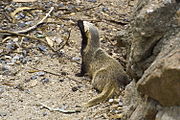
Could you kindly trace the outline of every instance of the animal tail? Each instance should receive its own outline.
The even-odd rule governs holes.
[[[114,96],[115,91],[115,87],[113,85],[109,84],[107,85],[106,85],[101,93],[97,96],[93,98],[83,105],[85,107],[90,107],[102,102],[106,100],[112,96],[113,94]]]

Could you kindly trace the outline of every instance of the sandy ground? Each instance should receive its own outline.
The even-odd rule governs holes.
[[[17,36],[13,36],[1,45],[0,55],[0,108],[0,119],[3,120],[95,120],[110,119],[110,113],[117,113],[107,101],[103,103],[87,109],[79,107],[97,94],[90,84],[90,79],[87,77],[78,77],[74,75],[79,73],[81,60],[80,51],[81,38],[80,33],[74,21],[70,20],[62,20],[61,22],[65,26],[57,24],[46,24],[25,35],[45,34],[47,36],[55,36],[56,38],[61,37],[63,42],[67,36],[64,31],[70,28],[72,29],[68,44],[63,49],[59,50],[61,56],[56,55],[45,45],[40,42],[35,42],[32,40],[22,41],[23,37],[16,40]],[[27,6],[42,6],[46,11],[37,11],[37,15],[41,16],[36,18],[38,19],[42,18],[51,6],[56,7],[50,18],[56,21],[60,19],[59,15],[64,13],[57,9],[59,4],[64,4],[65,9],[67,5],[73,5],[66,10],[72,12],[72,13],[65,16],[73,19],[83,19],[90,20],[94,19],[93,23],[100,29],[100,38],[103,48],[111,55],[119,60],[123,55],[111,44],[115,44],[114,35],[125,26],[106,21],[105,18],[112,19],[119,21],[127,22],[134,1],[128,5],[128,2],[124,0],[98,0],[95,2],[88,0],[85,1],[77,0],[75,1],[55,1],[52,3],[39,1],[39,2],[30,4],[28,3],[19,3],[1,2],[0,5],[7,9],[7,11],[2,8],[0,10],[2,22],[1,20],[1,29],[10,30],[14,31],[18,29],[25,29],[17,22],[26,20],[26,17],[9,23],[6,17],[2,17],[5,13],[8,15],[18,7]],[[83,6],[83,9],[99,5],[101,3],[102,5],[93,9],[79,12],[73,12],[74,8]],[[53,108],[59,108],[62,110],[74,110],[76,113],[64,113],[68,111],[61,112],[48,110],[46,106]],[[12,40],[21,45],[19,46],[9,51],[8,45]],[[20,58],[16,59],[13,57],[23,55],[22,59],[29,59],[25,62],[21,62]],[[37,45],[42,45],[46,47],[46,50],[41,50]],[[33,21],[36,17],[32,16],[29,18]],[[0,40],[5,40],[3,36]],[[17,13],[18,15],[23,12]],[[56,42],[57,47],[58,49],[58,45]],[[26,27],[32,26],[30,25]],[[15,60],[15,62],[11,61]]]

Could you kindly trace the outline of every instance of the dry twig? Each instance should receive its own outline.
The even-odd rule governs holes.
[[[45,23],[44,22],[54,9],[54,7],[51,7],[50,11],[48,12],[44,18],[41,19],[43,20],[41,20],[36,24],[35,25],[24,30],[18,31],[15,33],[26,33],[38,27],[38,25],[43,24],[41,23]]]
[[[35,67],[31,66],[30,67],[32,68],[39,71],[44,71],[42,72],[48,73],[53,75],[63,77],[61,76],[63,75],[59,74],[45,70],[39,69]],[[76,80],[68,76],[65,76],[68,78],[73,81],[77,83],[82,84],[82,82]]]
[[[34,37],[22,34],[17,33],[15,32],[4,30],[0,30],[0,33],[6,33],[18,36],[25,37],[31,39],[37,40],[47,45],[48,47],[49,45],[49,49],[50,47],[53,52],[57,52],[54,48],[50,46],[47,42],[41,39]],[[2,41],[5,42],[7,41]],[[2,43],[1,42],[1,44],[2,44]]]
[[[81,111],[80,109],[78,110],[66,110],[62,108],[52,108],[48,106],[43,104],[44,103],[40,103],[41,107],[42,105],[44,109],[45,108],[51,111],[56,111],[61,112],[67,114],[77,113]]]

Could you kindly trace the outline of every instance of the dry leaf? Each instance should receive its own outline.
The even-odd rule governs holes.
[[[10,81],[5,81],[7,82],[3,82],[2,85],[10,86],[11,87],[15,86],[15,84],[14,83]]]
[[[119,119],[123,118],[123,114],[121,112],[120,114],[116,114],[111,116],[110,118],[113,119]]]
[[[28,73],[32,73],[39,72],[39,70],[33,69],[27,71]]]
[[[48,37],[46,37],[46,40],[48,44],[52,47],[53,45],[53,41]]]
[[[26,7],[20,7],[18,8],[10,14],[13,19],[15,15],[19,12],[25,10],[30,10],[34,8]]]
[[[38,0],[36,0],[13,0],[13,2],[34,2]]]
[[[73,12],[69,14],[72,16],[76,14],[76,13]]]
[[[7,37],[2,40],[2,44],[3,43],[7,41],[12,39],[12,37],[8,37],[10,36]]]

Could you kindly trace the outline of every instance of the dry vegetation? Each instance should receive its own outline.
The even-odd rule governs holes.
[[[76,77],[75,74],[79,72],[81,60],[79,49],[80,49],[81,38],[80,33],[76,25],[76,21],[80,19],[86,20],[94,23],[99,28],[101,35],[101,40],[102,46],[108,53],[124,64],[126,60],[125,58],[126,52],[123,48],[119,49],[115,48],[116,42],[114,37],[118,31],[126,27],[130,20],[131,10],[135,1],[121,0],[58,0],[54,0],[50,1],[46,0],[39,0],[35,2],[20,3],[2,0],[0,3],[0,119],[5,120],[67,120],[77,120],[81,119],[86,120],[118,118],[118,114],[121,113],[121,108],[122,104],[120,95],[119,100],[119,104],[115,103],[111,104],[107,102],[87,109],[81,109],[79,106],[97,94],[97,92],[90,86],[88,77]]]

